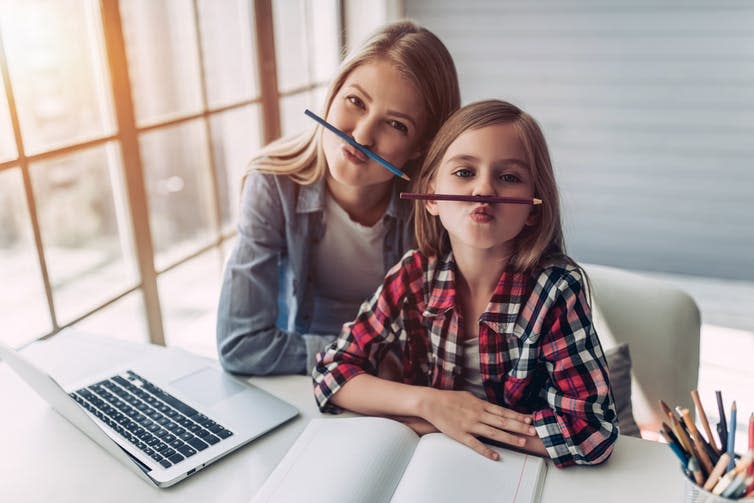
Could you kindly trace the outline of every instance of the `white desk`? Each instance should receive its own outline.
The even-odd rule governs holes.
[[[315,406],[309,377],[289,376],[267,378],[251,378],[250,382],[295,405],[301,413],[299,417],[169,489],[158,489],[149,485],[123,466],[54,411],[4,363],[0,362],[0,395],[3,401],[0,418],[0,502],[149,502],[153,501],[166,502],[220,501],[228,503],[249,501],[312,417],[334,417],[320,414]],[[549,466],[541,502],[559,503],[599,501],[648,503],[682,501],[682,485],[678,463],[666,445],[621,436],[609,461],[598,467],[574,467],[562,470]],[[67,359],[64,338],[60,336],[48,342],[35,344],[24,353],[50,370]],[[92,362],[93,355],[76,355],[74,366],[79,369]],[[98,363],[113,357],[114,353],[98,356]]]

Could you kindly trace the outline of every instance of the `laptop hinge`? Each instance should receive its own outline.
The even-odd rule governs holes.
[[[141,461],[125,449],[122,446],[118,445],[121,449],[122,450],[138,465],[141,470],[148,474],[148,473],[152,471],[152,469],[146,465]],[[116,444],[117,445],[117,441]]]

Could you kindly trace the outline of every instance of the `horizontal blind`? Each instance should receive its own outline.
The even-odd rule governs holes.
[[[612,2],[582,0],[527,2],[471,0],[405,0],[406,15],[434,31],[451,50],[460,75],[463,103],[489,98],[507,99],[533,115],[545,131],[560,187],[568,252],[578,260],[635,269],[738,279],[754,280],[754,1],[691,1],[647,0]]]

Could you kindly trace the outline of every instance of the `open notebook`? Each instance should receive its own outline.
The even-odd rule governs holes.
[[[516,503],[539,502],[547,465],[542,458],[496,447],[502,458],[493,462],[441,433],[430,434],[420,437],[405,425],[389,419],[372,417],[317,419],[312,420],[253,499],[253,503],[314,502],[359,502],[370,503],[393,502],[417,502],[502,501]]]

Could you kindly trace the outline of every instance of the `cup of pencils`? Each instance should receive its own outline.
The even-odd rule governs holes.
[[[661,433],[674,453],[679,458],[684,476],[684,501],[688,503],[722,503],[734,500],[749,500],[754,502],[754,413],[750,416],[748,428],[748,450],[741,456],[735,454],[735,439],[737,415],[736,401],[731,402],[730,413],[726,416],[721,393],[717,391],[716,396],[720,420],[716,427],[717,437],[713,432],[699,398],[698,392],[694,389],[691,393],[704,434],[699,431],[689,410],[682,407],[670,408],[664,401],[660,401],[660,405],[667,418],[667,422],[663,421]]]

